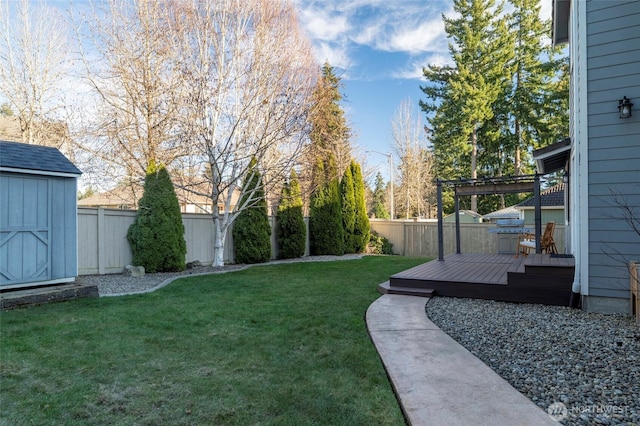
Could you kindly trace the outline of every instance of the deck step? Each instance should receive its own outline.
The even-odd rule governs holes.
[[[390,294],[407,295],[425,297],[433,297],[435,294],[435,290],[431,289],[414,287],[391,286],[389,280],[379,285],[377,289],[379,293],[384,294]]]

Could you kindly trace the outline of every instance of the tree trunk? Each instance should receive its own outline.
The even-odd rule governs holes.
[[[517,118],[515,121],[515,135],[516,139],[515,156],[514,161],[515,175],[518,176],[522,174],[521,169],[521,163],[520,140],[520,128],[519,121]]]
[[[214,255],[212,261],[212,267],[224,267],[224,243],[226,235],[227,226],[220,227],[220,222],[221,220],[218,216],[213,219],[214,223]]]

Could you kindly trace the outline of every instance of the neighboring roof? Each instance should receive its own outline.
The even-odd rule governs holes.
[[[15,171],[27,171],[38,172],[38,174],[48,174],[44,172],[47,172],[72,175],[79,175],[83,173],[56,148],[38,145],[33,145],[4,141],[0,141],[0,169]]]
[[[123,208],[136,209],[140,198],[142,197],[144,190],[142,185],[137,184],[133,184],[129,186],[121,186],[109,191],[92,195],[78,201],[78,207],[84,207]],[[175,188],[176,193],[178,200],[181,205],[192,204],[190,205],[205,206],[212,205],[209,197],[198,195],[180,188]],[[231,201],[231,206],[235,206],[239,199],[239,191],[236,189]],[[203,187],[200,192],[207,191],[207,188]]]
[[[128,187],[122,186],[107,192],[94,194],[88,197],[78,200],[78,206],[81,207],[128,208],[135,209],[137,201],[142,195],[143,190],[141,186],[137,185]]]
[[[546,174],[561,170],[566,167],[571,149],[571,138],[567,138],[563,140],[552,144],[546,147],[533,151],[532,156],[536,163],[539,174]]]
[[[484,217],[480,214],[471,210],[459,210],[459,214],[462,215],[468,215],[476,218],[480,218]],[[455,213],[452,213],[444,217],[449,217],[455,215]]]
[[[570,4],[570,0],[553,0],[553,9],[552,18],[553,22],[552,35],[552,41],[555,46],[569,42],[569,26]]]
[[[564,207],[564,190],[565,184],[560,182],[559,184],[540,192],[540,199],[541,207]],[[514,206],[517,208],[534,208],[534,198],[532,197]]]
[[[487,220],[496,219],[510,219],[515,218],[515,219],[519,218],[520,214],[519,210],[517,210],[514,206],[510,206],[484,215],[483,219]]]

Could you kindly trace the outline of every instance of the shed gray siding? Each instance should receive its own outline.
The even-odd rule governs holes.
[[[3,244],[0,248],[0,269],[4,271],[0,276],[0,286],[11,286],[33,282],[44,282],[72,278],[77,275],[77,240],[76,236],[77,222],[76,206],[74,202],[77,192],[76,179],[4,172],[0,174],[0,236]],[[6,241],[13,232],[18,232],[10,240]],[[16,251],[22,251],[21,256],[16,256]]]
[[[640,214],[640,84],[640,2],[636,0],[616,1],[591,0],[586,3],[587,27],[586,33],[587,71],[588,142],[589,234],[589,295],[619,298],[629,298],[629,276],[626,261],[640,259],[640,236],[625,222],[623,209],[616,207],[613,193],[621,194],[620,200]],[[632,118],[620,119],[617,108],[618,102],[624,96],[630,98],[635,105]]]
[[[82,173],[58,150],[51,147],[0,141],[0,285],[3,289],[44,284],[52,284],[73,281],[77,274],[77,177]]]

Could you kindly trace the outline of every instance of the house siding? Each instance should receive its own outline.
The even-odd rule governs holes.
[[[590,0],[586,4],[587,101],[588,151],[588,278],[588,296],[629,299],[629,275],[627,261],[640,259],[640,237],[624,219],[623,211],[615,200],[614,194],[621,194],[620,201],[640,213],[640,144],[638,138],[640,131],[640,11],[640,2],[635,0],[619,1]],[[626,119],[619,119],[617,104],[624,95],[635,103],[633,117]]]
[[[556,209],[558,208],[541,208],[541,222],[544,228],[545,223],[552,221],[556,222],[556,225],[564,225],[565,221],[565,213],[564,208]],[[531,225],[535,224],[535,211],[532,209],[523,209],[523,215],[524,223],[527,225]]]

